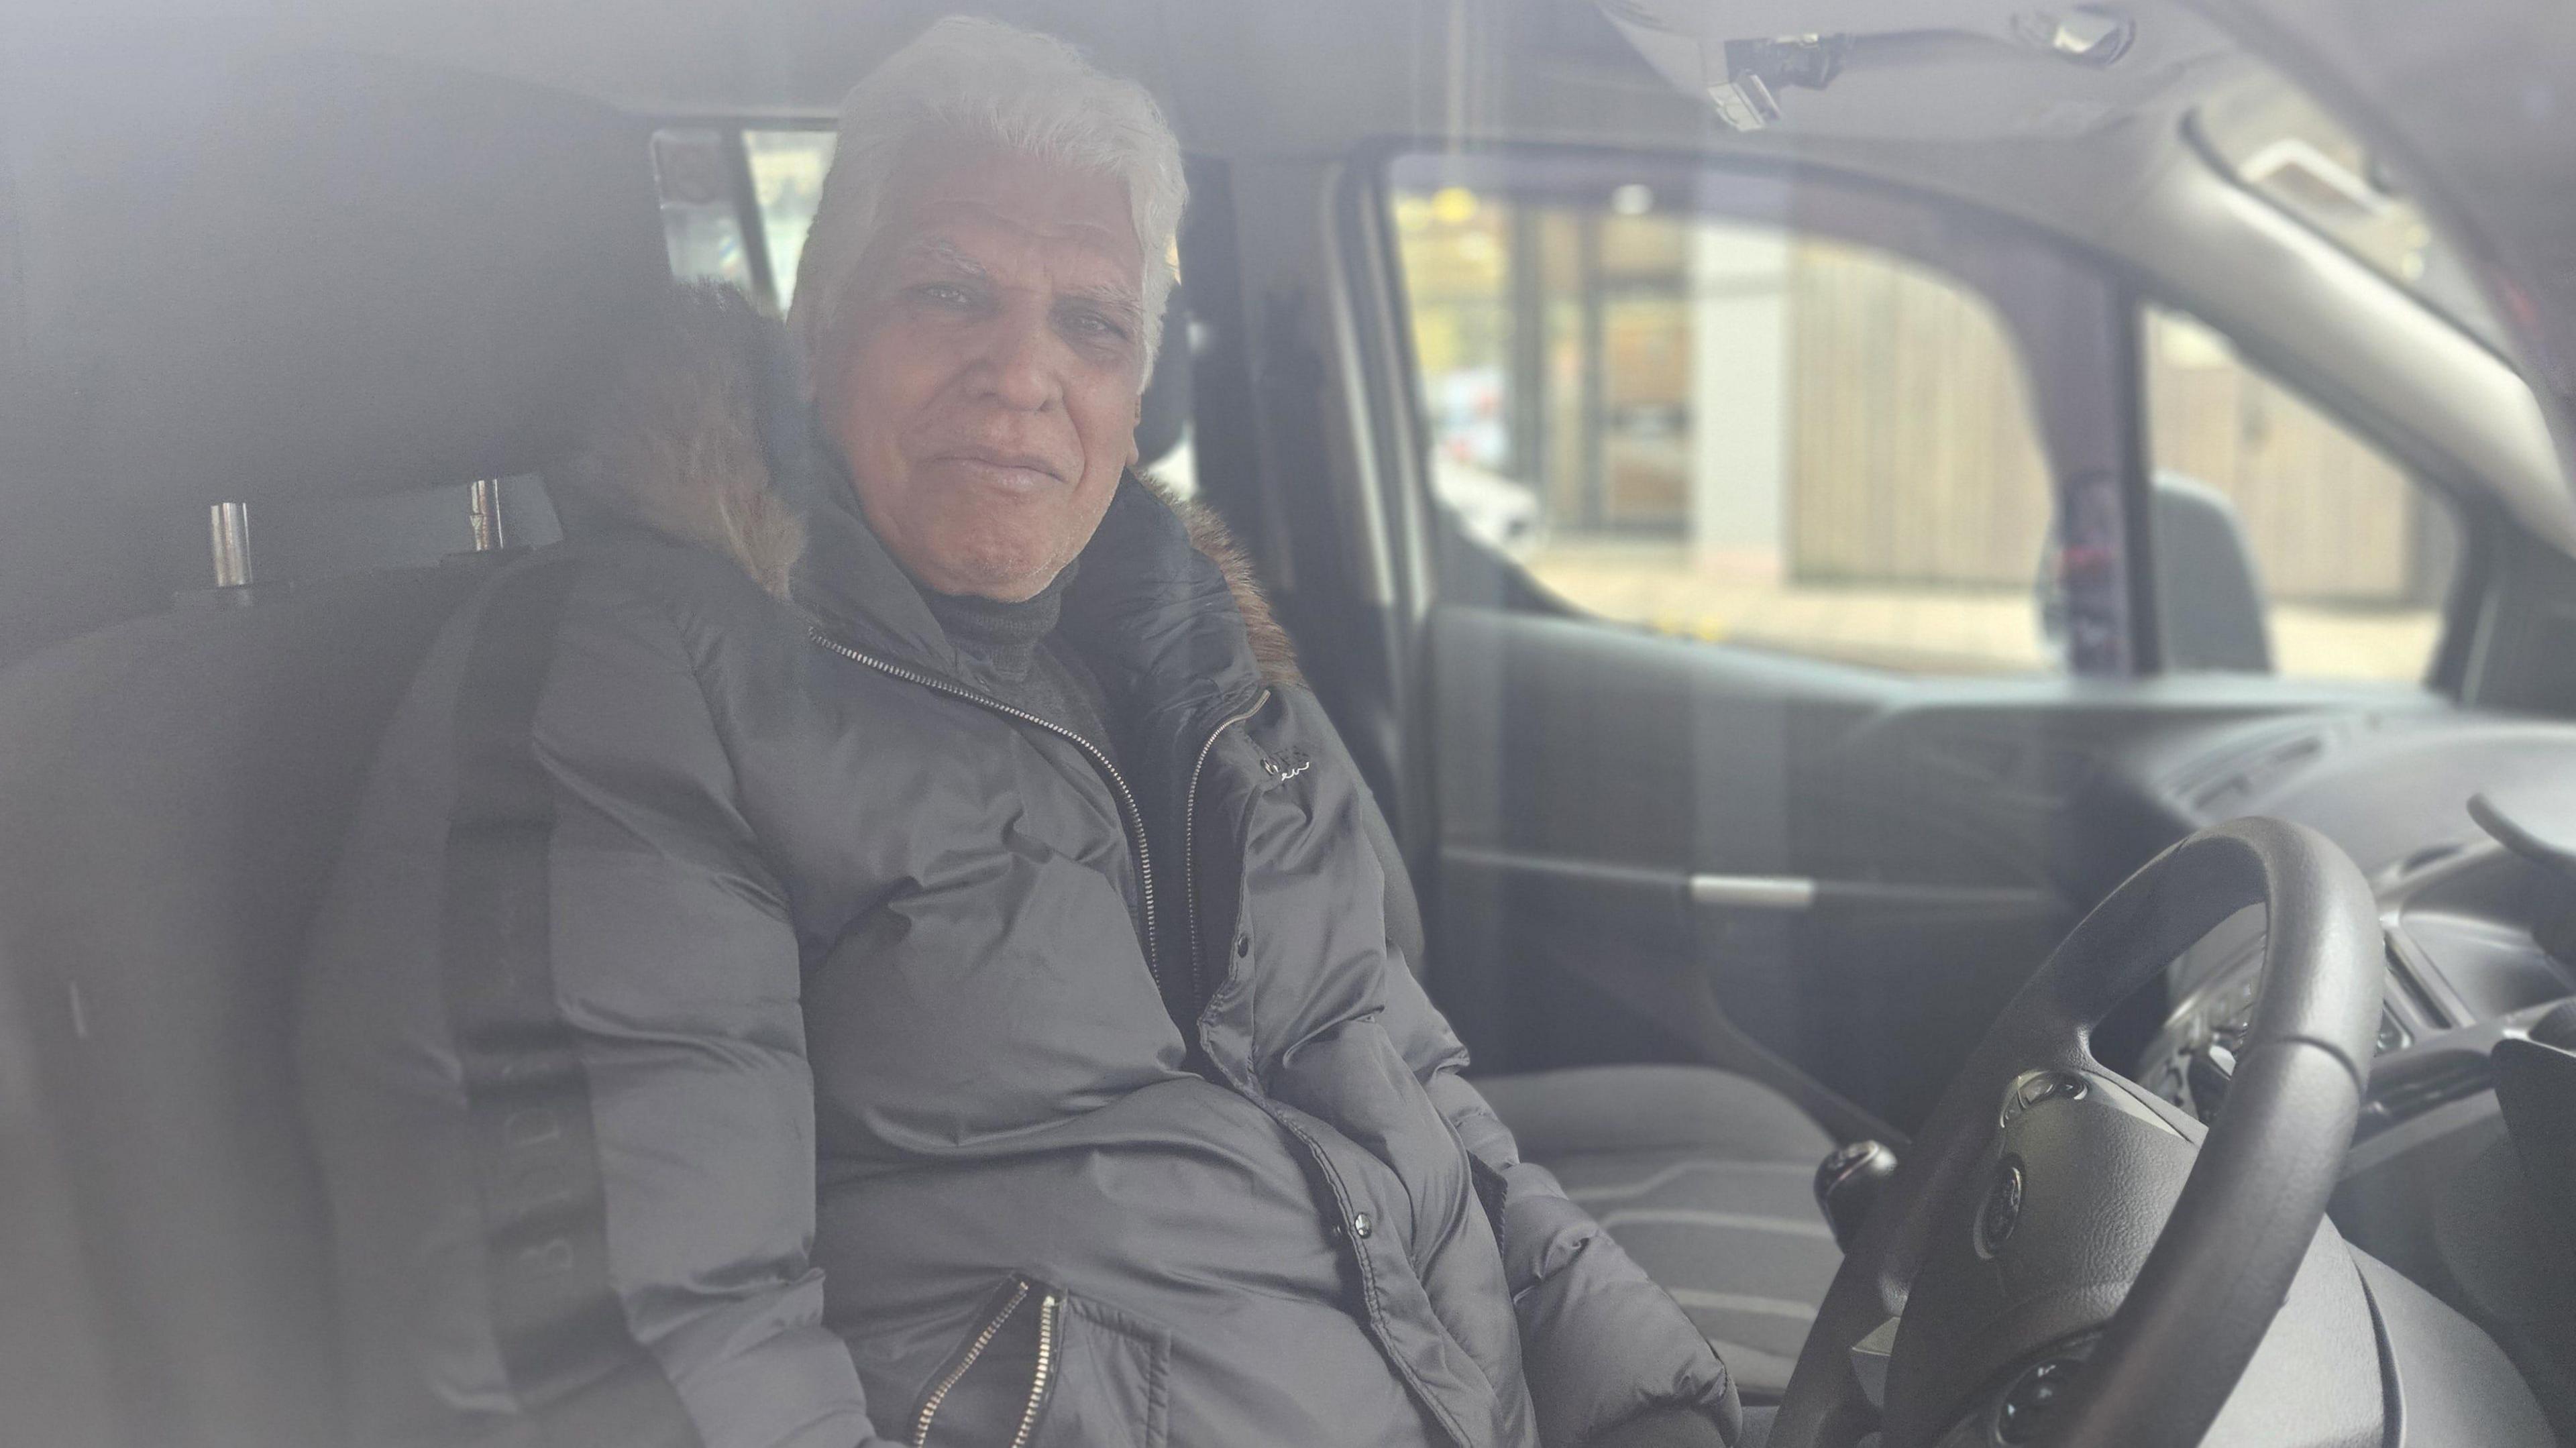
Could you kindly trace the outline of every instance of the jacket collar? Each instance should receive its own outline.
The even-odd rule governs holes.
[[[806,511],[807,545],[791,572],[790,600],[823,628],[852,645],[962,684],[962,669],[955,650],[918,589],[862,517],[848,472],[817,432],[809,429],[803,464],[809,474]]]

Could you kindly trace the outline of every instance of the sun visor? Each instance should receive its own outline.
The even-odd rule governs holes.
[[[347,53],[137,57],[130,47],[109,59],[29,69],[0,102],[23,313],[24,411],[78,486],[125,502],[156,505],[355,496],[531,471],[560,454],[580,424],[620,329],[668,277],[643,125],[608,106],[516,82]]]
[[[1778,128],[1798,134],[1936,141],[2084,135],[2136,114],[2170,91],[2197,87],[2204,72],[2231,60],[2225,41],[2203,23],[2171,7],[2017,6],[1973,0],[1597,0],[1604,13],[1656,69],[1678,88],[1707,97],[1719,121],[1738,132]]]

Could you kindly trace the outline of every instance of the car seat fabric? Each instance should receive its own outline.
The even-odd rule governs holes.
[[[1473,1076],[1473,1082],[1516,1139],[1524,1157],[1552,1170],[1573,1202],[1591,1212],[1648,1275],[1671,1293],[1720,1353],[1748,1401],[1774,1399],[1782,1392],[1811,1322],[1842,1256],[1811,1194],[1814,1169],[1836,1142],[1787,1096],[1746,1075],[1696,1065],[1638,1064]],[[1396,842],[1377,815],[1371,842],[1389,879],[1386,918],[1390,943],[1422,975],[1427,950],[1423,924]]]
[[[1515,1134],[1525,1155],[1554,1171],[1572,1200],[1589,1210],[1642,1267],[1679,1302],[1725,1359],[1747,1398],[1775,1398],[1782,1392],[1815,1312],[1840,1264],[1841,1254],[1811,1194],[1814,1168],[1835,1143],[1786,1097],[1747,1077],[1709,1068],[1679,1065],[1613,1065],[1475,1078],[1489,1103]]]
[[[325,1221],[299,1121],[289,1060],[299,944],[379,732],[439,623],[480,569],[436,568],[365,579],[260,609],[193,609],[118,626],[56,649],[9,672],[0,702],[0,966],[10,973],[30,1059],[10,1075],[11,1115],[36,1119],[75,1203],[76,1287],[96,1316],[99,1337],[86,1350],[106,1397],[83,1405],[0,1364],[14,1434],[30,1442],[321,1445],[338,1441]],[[74,1415],[48,1435],[20,1412]]]
[[[1746,1075],[1696,1065],[1638,1064],[1473,1076],[1473,1082],[1516,1139],[1524,1157],[1554,1171],[1572,1201],[1589,1211],[1656,1283],[1670,1292],[1717,1349],[1748,1401],[1774,1399],[1782,1392],[1811,1322],[1842,1256],[1811,1194],[1815,1167],[1836,1142],[1787,1096]],[[1422,975],[1427,946],[1421,916],[1392,834],[1379,819],[1371,840],[1390,881],[1386,915],[1390,942]]]
[[[1,655],[74,634],[0,672],[0,1200],[13,1304],[0,1369],[10,1442],[292,1448],[343,1444],[328,1231],[291,1075],[294,985],[305,932],[381,731],[433,636],[487,568],[479,561],[213,593],[166,613],[130,617],[146,599],[90,587],[109,533],[125,561],[166,525],[203,534],[207,503],[243,499],[283,508],[544,468],[576,432],[626,322],[667,280],[642,124],[607,106],[515,82],[354,55],[191,55],[126,48],[33,71],[0,102],[0,188],[19,299],[4,416],[39,464],[0,497],[0,613],[14,630]]]

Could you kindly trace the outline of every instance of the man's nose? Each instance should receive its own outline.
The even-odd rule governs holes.
[[[1011,411],[1043,412],[1057,399],[1059,391],[1053,343],[1042,316],[1024,316],[1014,309],[989,327],[978,371],[983,393]]]

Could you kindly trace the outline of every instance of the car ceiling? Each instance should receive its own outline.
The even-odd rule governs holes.
[[[0,59],[35,65],[58,46],[163,42],[363,49],[458,65],[584,92],[641,113],[826,117],[848,83],[938,15],[969,8],[1066,36],[1158,93],[1190,149],[1223,157],[1333,157],[1390,137],[1445,144],[1486,137],[1641,145],[1819,163],[1973,201],[2115,255],[2224,326],[2229,305],[2286,306],[2252,262],[2240,286],[2195,295],[2207,234],[2158,223],[2210,202],[2173,196],[2176,174],[2206,172],[2183,142],[2180,121],[2201,94],[2248,76],[2245,54],[2193,10],[2162,0],[2128,5],[2138,36],[2117,65],[2088,70],[2032,46],[2024,6],[2004,0],[1599,0],[1128,0],[774,0],[715,6],[692,0],[531,3],[527,0],[102,0],[88,7],[59,6],[0,39]],[[2445,408],[2480,421],[2427,444],[2490,486],[2536,531],[2576,551],[2576,523],[2543,421],[2508,370],[2400,315],[2376,279],[2329,266],[2301,304],[2320,317],[2360,309],[2396,328],[2380,342],[2383,375],[2342,388],[2360,402],[2450,389]],[[1864,35],[1945,35],[1977,43],[1916,48],[1906,63],[1853,64],[1824,91],[1783,91],[1779,126],[1750,136],[1725,131],[1703,95],[1708,45],[1730,39],[1833,29]],[[2335,368],[2354,340],[2343,334],[2309,361]]]
[[[1164,98],[1192,147],[1218,153],[1336,154],[1372,137],[1507,132],[1581,138],[1663,132],[1678,140],[1720,140],[1695,94],[1696,39],[1820,30],[2008,33],[2013,7],[1987,0],[1606,0],[1609,19],[1589,0],[1319,0],[1291,6],[1212,0],[775,0],[717,6],[683,0],[531,5],[522,0],[359,0],[281,5],[250,0],[109,0],[32,17],[13,49],[60,41],[202,40],[218,44],[309,45],[381,51],[541,81],[645,112],[827,115],[851,80],[936,16],[962,9],[990,13],[1075,39],[1108,67],[1139,77]],[[1829,90],[1791,98],[1792,126],[1752,147],[1808,146],[1850,136],[1876,143],[1853,157],[1864,165],[1890,141],[2093,137],[2126,121],[2157,117],[2226,68],[2231,50],[2200,20],[2161,7],[2121,65],[2102,72],[2057,63],[2005,38],[1980,56],[1892,67],[1855,67]]]
[[[939,14],[976,9],[1076,39],[1107,66],[1141,79],[1165,101],[1187,146],[1214,156],[1336,156],[1388,136],[1450,142],[1481,137],[1644,144],[1808,160],[1939,190],[2116,251],[2129,232],[2129,216],[2180,149],[2177,120],[2199,94],[2243,72],[2238,53],[2200,18],[2163,0],[2135,6],[2139,38],[2117,65],[2099,70],[2066,63],[2012,37],[2028,7],[2003,0],[1600,0],[1306,0],[1293,6],[1243,0],[775,0],[713,6],[700,0],[613,0],[583,4],[495,0],[103,0],[86,7],[59,5],[18,30],[21,53],[64,39],[344,47],[448,63],[577,90],[642,113],[828,116],[849,82]],[[1803,31],[1959,36],[1986,44],[1901,64],[1855,64],[1827,90],[1783,93],[1784,123],[1762,135],[1732,136],[1716,124],[1700,89],[1703,42]]]

